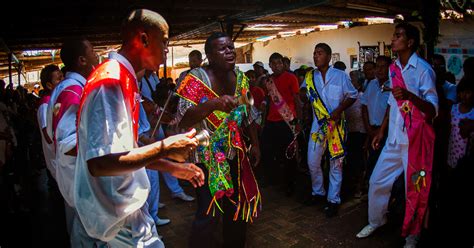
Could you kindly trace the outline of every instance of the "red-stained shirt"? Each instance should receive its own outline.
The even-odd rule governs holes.
[[[278,91],[283,98],[286,103],[290,108],[296,118],[296,113],[294,97],[295,94],[298,94],[299,88],[297,77],[293,74],[288,72],[284,72],[278,76],[273,76],[273,81],[277,87]],[[272,101],[271,102],[267,117],[266,119],[269,121],[282,121],[283,119]]]

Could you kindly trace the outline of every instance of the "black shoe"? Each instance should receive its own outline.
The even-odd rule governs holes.
[[[324,211],[325,213],[327,218],[331,218],[337,215],[339,204],[328,202],[326,208],[325,206]]]
[[[309,206],[313,205],[317,205],[325,201],[325,196],[316,195],[312,195],[305,200],[304,199],[304,204]]]

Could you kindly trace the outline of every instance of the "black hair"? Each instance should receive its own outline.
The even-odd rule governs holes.
[[[200,51],[196,50],[192,50],[189,54],[188,57],[196,57],[201,60],[202,60],[202,53]]]
[[[148,32],[152,30],[168,31],[168,25],[163,17],[159,14],[153,11],[146,9],[135,9],[123,20],[121,28],[121,36],[124,44],[133,39],[136,34],[139,30],[143,30],[144,32]]]
[[[444,56],[443,56],[439,54],[434,54],[432,58],[433,62],[434,60],[438,60],[442,61],[442,64],[445,65],[446,65],[446,62]]]
[[[418,28],[407,22],[402,22],[398,24],[397,24],[395,28],[396,29],[400,29],[398,28],[404,29],[408,40],[412,39],[414,42],[412,48],[411,46],[411,51],[414,52],[416,52],[420,44],[420,33],[418,29]]]
[[[49,64],[42,69],[40,73],[40,82],[43,88],[46,89],[47,89],[46,85],[49,81],[50,84],[52,80],[52,76],[53,72],[58,71],[60,70],[58,66],[54,64]]]
[[[324,43],[319,43],[315,46],[315,50],[316,48],[320,48],[324,50],[327,54],[331,56],[332,54],[332,50],[328,44]]]
[[[333,67],[340,70],[344,70],[343,71],[347,68],[344,62],[340,61],[338,61],[334,63]]]
[[[366,61],[365,63],[364,61],[364,66],[367,65],[372,65],[374,68],[376,65],[376,63],[372,61]]]
[[[472,74],[474,71],[474,57],[470,57],[466,59],[463,64],[463,68],[464,74],[467,74],[468,72]]]
[[[212,42],[217,39],[225,37],[229,37],[228,34],[221,32],[215,32],[211,34],[206,40],[204,49],[206,54],[210,54],[212,51]]]
[[[278,60],[278,59],[282,60],[283,63],[283,56],[279,53],[276,52],[272,54],[271,55],[269,58],[269,63],[270,63],[274,60]]]
[[[87,39],[84,37],[72,37],[63,42],[62,47],[60,53],[60,57],[62,61],[67,69],[68,70],[70,70],[76,66],[77,60],[80,56],[85,56],[86,50],[87,49],[86,44]]]
[[[380,61],[384,61],[387,65],[390,65],[392,62],[391,58],[387,56],[381,55],[382,56],[378,56],[376,60],[377,61],[382,60]],[[370,62],[365,62],[368,63]]]
[[[285,57],[287,56],[283,57],[282,62],[285,64],[291,64],[291,60],[287,57]]]

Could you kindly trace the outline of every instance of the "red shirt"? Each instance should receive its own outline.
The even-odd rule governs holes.
[[[299,87],[297,77],[293,74],[285,71],[278,76],[273,76],[273,81],[275,84],[278,91],[292,111],[294,116],[296,117],[296,114],[294,97],[295,93],[297,95],[299,91]],[[270,106],[267,117],[267,121],[282,121],[283,119],[277,110],[277,109],[271,100]]]
[[[250,91],[254,100],[255,107],[258,108],[259,108],[261,104],[264,99],[265,95],[265,93],[262,88],[261,88],[257,86],[250,86]]]

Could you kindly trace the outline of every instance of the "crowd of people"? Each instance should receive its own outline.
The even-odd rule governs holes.
[[[257,221],[262,208],[260,187],[279,185],[289,197],[298,189],[297,174],[304,174],[310,183],[304,203],[310,205],[322,205],[328,219],[338,215],[339,207],[345,200],[368,194],[368,223],[355,237],[365,239],[386,223],[391,201],[397,194],[403,210],[401,233],[406,239],[405,247],[415,247],[424,233],[433,237],[442,233],[463,245],[472,245],[472,232],[461,227],[472,219],[472,211],[463,199],[472,192],[472,140],[474,128],[474,63],[471,57],[464,61],[464,77],[457,84],[446,70],[444,56],[434,55],[430,64],[417,53],[421,35],[416,27],[403,22],[396,25],[390,46],[397,58],[382,56],[364,63],[362,71],[345,72],[346,66],[340,60],[331,66],[332,50],[327,43],[316,43],[313,55],[315,68],[303,66],[294,71],[290,70],[291,60],[277,52],[270,55],[269,60],[270,74],[259,60],[245,74],[236,67],[236,51],[232,40],[226,33],[214,33],[206,41],[204,48],[207,62],[204,66],[202,53],[194,49],[189,55],[190,69],[183,72],[175,82],[171,79],[159,79],[156,73],[166,58],[169,27],[162,15],[142,8],[128,15],[122,27],[122,47],[100,64],[92,44],[82,36],[64,41],[60,54],[64,68],[49,64],[41,72],[42,94],[30,94],[22,87],[0,85],[0,159],[2,196],[6,201],[5,212],[27,211],[30,204],[21,197],[31,192],[53,192],[63,203],[56,207],[63,216],[70,247],[165,247],[156,227],[168,224],[172,220],[158,217],[158,210],[165,205],[160,202],[160,174],[174,198],[189,201],[196,200],[182,189],[179,178],[196,187],[197,208],[189,237],[189,247],[213,247],[218,243],[214,239],[221,215],[223,247],[245,247],[247,223]],[[204,129],[210,133],[207,146],[201,144],[195,135]],[[34,191],[28,181],[34,172],[36,177]]]

